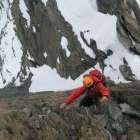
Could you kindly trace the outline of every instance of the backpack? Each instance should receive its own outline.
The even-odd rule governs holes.
[[[89,74],[90,75],[95,77],[100,81],[104,83],[105,83],[105,77],[103,73],[96,69],[94,69],[90,71]]]

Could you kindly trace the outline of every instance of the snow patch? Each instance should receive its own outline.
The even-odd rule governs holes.
[[[131,16],[136,20],[137,20],[135,14],[133,10],[131,10]]]
[[[56,69],[51,69],[49,66],[45,65],[44,66],[37,68],[31,68],[31,72],[33,73],[32,84],[29,90],[30,92],[47,91],[63,91],[72,89],[82,85],[83,74],[84,76],[86,72],[87,74],[91,69],[82,74],[82,75],[75,80],[73,80],[69,77],[68,79],[63,78],[62,79],[56,71]]]
[[[25,3],[24,0],[20,0],[19,2],[19,6],[22,14],[23,14],[23,17],[27,20],[27,24],[29,28],[30,26],[30,20],[31,22],[30,15],[28,13],[28,8],[27,8]]]
[[[68,41],[66,37],[62,37],[61,40],[61,44],[62,48],[66,51],[66,56],[69,57],[70,55],[70,51],[68,49]]]
[[[33,27],[33,31],[35,34],[36,30],[35,26],[33,26]]]
[[[58,56],[57,61],[57,63],[60,64],[60,60]]]
[[[140,8],[140,0],[136,0],[136,1]]]
[[[48,55],[47,56],[47,52],[43,52],[45,53],[43,54],[46,59]]]
[[[28,60],[30,60],[34,61],[34,60],[33,56],[32,58],[29,52],[27,52]]]
[[[42,1],[46,7],[46,5],[48,0],[42,0]]]

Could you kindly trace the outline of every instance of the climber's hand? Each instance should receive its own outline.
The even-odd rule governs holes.
[[[102,103],[107,103],[109,101],[108,97],[104,96],[100,99],[101,104]]]
[[[60,105],[60,109],[66,109],[66,105],[67,104],[63,103]]]

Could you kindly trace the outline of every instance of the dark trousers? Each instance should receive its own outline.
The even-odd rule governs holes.
[[[96,93],[92,96],[87,94],[81,99],[79,106],[81,107],[82,106],[89,107],[94,104],[97,105],[101,104],[100,103],[99,100],[101,96],[101,94],[100,93]]]

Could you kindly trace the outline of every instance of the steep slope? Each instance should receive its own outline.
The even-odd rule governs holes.
[[[1,131],[0,136],[0,140],[19,140],[17,139],[24,140],[62,140],[60,139],[67,140],[77,140],[75,139],[84,140],[107,140],[108,136],[105,131],[102,125],[96,118],[90,115],[86,114],[86,111],[84,110],[71,109],[71,110],[64,112],[61,110],[59,110],[59,105],[58,107],[59,102],[56,98],[61,100],[65,98],[61,95],[61,93],[59,97],[58,94],[50,94],[46,95],[42,95],[25,98],[19,98],[12,100],[14,101],[8,100],[9,101],[2,100],[0,104],[1,104],[0,115],[0,127]]]

